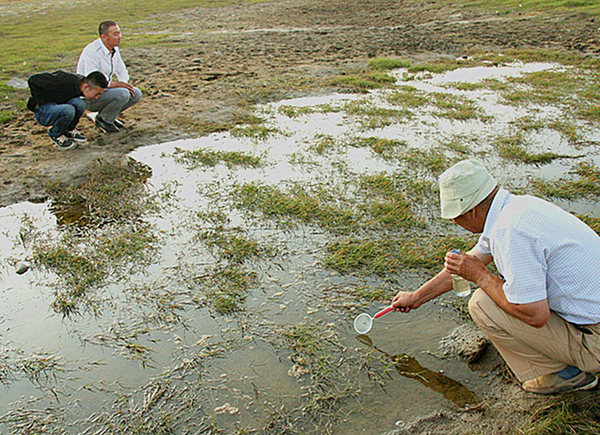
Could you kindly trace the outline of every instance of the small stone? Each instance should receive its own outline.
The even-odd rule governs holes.
[[[26,81],[22,79],[18,78],[13,78],[6,82],[6,85],[15,89],[27,89],[28,85]]]
[[[21,275],[28,271],[30,269],[30,265],[26,262],[22,261],[23,262],[19,262],[15,265],[16,273],[20,275]]]
[[[454,357],[469,362],[474,362],[478,360],[484,351],[489,342],[487,338],[476,325],[468,323],[458,327],[440,341],[439,347],[445,357]]]

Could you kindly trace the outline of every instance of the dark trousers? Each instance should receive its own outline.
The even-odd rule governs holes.
[[[46,126],[52,126],[48,133],[53,138],[57,138],[74,129],[78,123],[85,110],[86,104],[82,98],[77,97],[70,100],[66,104],[48,103],[40,106],[35,109],[34,115],[39,124]]]

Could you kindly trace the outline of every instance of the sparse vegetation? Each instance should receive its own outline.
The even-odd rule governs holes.
[[[546,164],[561,156],[552,152],[534,153],[527,150],[525,146],[525,142],[523,137],[520,133],[515,135],[498,138],[493,144],[499,155],[503,158],[514,161],[530,164]]]
[[[242,152],[234,151],[230,151],[212,150],[203,148],[192,150],[183,150],[176,147],[175,154],[175,160],[185,165],[190,169],[195,169],[201,166],[214,167],[219,163],[223,163],[229,167],[239,166],[246,167],[257,167],[261,165],[261,161],[260,157],[253,156]]]
[[[596,197],[600,196],[600,171],[592,162],[580,162],[569,172],[573,175],[579,176],[579,178],[565,177],[552,182],[548,182],[541,180],[532,180],[531,184],[536,194],[543,196],[566,199],[574,199],[587,196]]]

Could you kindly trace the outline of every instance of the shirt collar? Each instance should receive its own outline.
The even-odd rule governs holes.
[[[496,194],[493,200],[487,215],[482,236],[489,238],[490,233],[492,228],[496,222],[499,216],[501,211],[512,196],[506,189],[500,188]]]
[[[112,54],[110,50],[106,47],[101,39],[102,38],[99,38],[97,39],[99,48],[102,52],[104,54],[107,56],[109,56]],[[117,47],[116,48],[115,46],[114,51],[116,54]]]

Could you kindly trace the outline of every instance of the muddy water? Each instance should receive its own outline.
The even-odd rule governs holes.
[[[316,225],[281,226],[277,221],[236,208],[230,195],[235,185],[251,182],[280,186],[290,182],[333,186],[360,174],[392,173],[404,165],[397,160],[383,160],[368,149],[352,147],[352,137],[402,138],[412,148],[425,149],[461,134],[477,138],[472,154],[489,151],[490,140],[499,132],[511,130],[510,122],[528,113],[526,109],[503,105],[492,91],[456,91],[443,86],[449,83],[502,77],[558,67],[547,63],[503,68],[472,68],[409,82],[419,90],[467,95],[495,118],[491,121],[449,121],[422,110],[414,119],[367,131],[355,116],[339,111],[325,111],[322,105],[337,107],[365,96],[340,95],[292,100],[266,106],[257,111],[279,132],[264,140],[233,137],[228,133],[140,148],[130,156],[153,169],[147,186],[163,198],[161,210],[145,218],[160,238],[160,246],[151,264],[123,279],[110,281],[95,293],[102,310],[64,318],[51,309],[57,276],[37,266],[22,275],[15,274],[15,262],[31,258],[30,248],[18,238],[27,218],[39,233],[58,235],[62,228],[46,204],[20,204],[0,210],[0,297],[0,428],[3,433],[31,421],[49,430],[118,432],[125,423],[114,416],[121,414],[147,428],[163,415],[168,417],[175,432],[192,432],[213,425],[229,433],[243,428],[262,430],[279,414],[292,426],[319,431],[300,410],[317,390],[310,372],[294,376],[293,347],[281,337],[296,324],[316,328],[332,343],[333,368],[351,374],[354,364],[353,395],[340,400],[334,408],[339,419],[329,430],[334,433],[380,433],[417,416],[446,408],[457,409],[477,402],[490,388],[484,373],[473,371],[465,363],[437,358],[437,342],[459,324],[450,295],[408,314],[391,313],[377,320],[367,336],[358,336],[351,327],[356,314],[365,311],[373,314],[385,304],[348,305],[348,294],[358,287],[415,289],[431,272],[410,269],[389,279],[334,273],[321,265],[324,247],[334,236]],[[196,236],[209,225],[197,212],[218,212],[228,216],[227,228],[239,228],[249,236],[277,249],[278,255],[252,260],[247,266],[257,274],[257,281],[248,291],[241,313],[223,316],[198,301],[198,292],[188,284],[218,261]],[[564,175],[574,162],[562,160],[540,167],[509,163],[489,153],[484,160],[503,185],[525,187],[528,177],[556,178]],[[190,169],[176,159],[177,152],[201,148],[243,152],[260,157],[265,164],[258,168],[216,166]],[[531,134],[540,148],[571,155],[581,154],[551,131]],[[310,147],[323,136],[335,137],[339,145],[323,153],[315,153]],[[584,200],[561,205],[573,211],[597,214],[597,208]],[[311,112],[291,118],[279,111],[282,106],[313,108]],[[385,91],[370,93],[366,98],[385,108]],[[420,213],[435,219],[438,210],[431,206]],[[598,164],[597,150],[586,149],[587,157]],[[31,361],[43,361],[45,369],[34,371]],[[152,307],[161,306],[167,315],[159,319]],[[342,390],[343,380],[327,387]],[[589,141],[600,140],[594,133],[586,133]],[[358,370],[365,360],[372,370]]]

